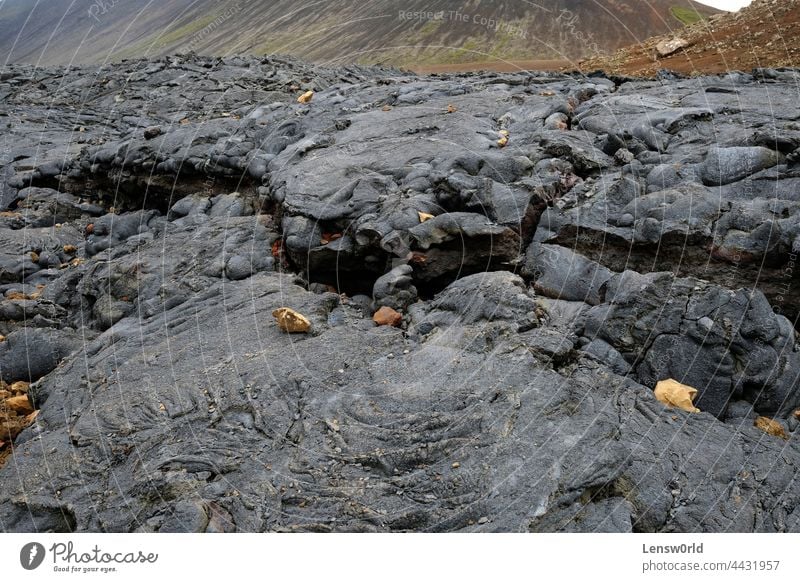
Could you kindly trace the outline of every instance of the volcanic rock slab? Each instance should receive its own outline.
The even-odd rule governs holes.
[[[34,413],[14,441],[13,460],[0,467],[0,529],[7,531],[800,531],[798,426],[797,253],[800,249],[798,101],[792,77],[745,74],[651,81],[614,77],[519,73],[418,77],[396,69],[314,67],[290,60],[183,56],[64,71],[12,66],[0,79],[0,119],[7,118],[0,160],[0,376],[6,384],[24,380]],[[665,379],[697,389],[696,414],[665,405],[652,392]],[[285,334],[271,315],[282,308],[303,315],[305,333]],[[373,314],[393,309],[392,325],[376,325]]]

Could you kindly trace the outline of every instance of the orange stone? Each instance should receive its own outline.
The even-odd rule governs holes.
[[[391,326],[395,327],[399,326],[402,321],[402,315],[395,310],[386,306],[382,306],[373,316],[373,321],[380,326]]]

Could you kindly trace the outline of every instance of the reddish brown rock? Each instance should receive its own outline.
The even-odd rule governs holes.
[[[395,327],[399,326],[402,321],[402,315],[398,312],[390,307],[384,306],[379,309],[373,316],[373,321],[380,326],[391,326]]]

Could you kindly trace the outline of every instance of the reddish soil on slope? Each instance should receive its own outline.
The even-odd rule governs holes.
[[[593,58],[579,62],[579,69],[585,71],[602,69],[608,72],[640,76],[651,76],[660,69],[669,69],[686,74],[701,73],[719,73],[734,70],[749,71],[755,67],[783,67],[800,66],[800,0],[757,0],[749,6],[735,13],[717,15],[684,29],[677,34],[652,38],[639,45],[627,47],[607,57]],[[670,56],[658,58],[655,48],[659,41],[679,37],[688,41],[691,45]]]

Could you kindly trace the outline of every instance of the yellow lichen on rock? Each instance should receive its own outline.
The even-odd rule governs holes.
[[[17,381],[10,384],[9,389],[16,394],[20,394],[27,393],[30,385],[29,382],[23,381]]]
[[[305,333],[310,330],[311,324],[307,318],[301,314],[287,307],[283,307],[273,311],[272,314],[276,319],[279,328],[288,333]]]
[[[773,419],[763,416],[759,416],[754,423],[755,427],[772,436],[775,436],[784,439],[789,439],[782,425]]]
[[[678,382],[672,379],[659,381],[655,388],[655,396],[661,402],[668,405],[682,409],[686,411],[696,413],[701,411],[692,404],[698,392],[695,388]]]
[[[19,395],[6,399],[3,405],[12,411],[19,415],[25,416],[34,412],[34,408],[31,406],[30,401],[27,395]]]
[[[26,393],[30,384],[20,381],[8,385],[0,379],[0,467],[12,453],[11,444],[20,432],[32,424],[38,414],[38,410],[34,410],[31,401]]]
[[[26,301],[32,298],[28,295],[19,291],[8,291],[5,296],[6,299],[12,301]]]
[[[501,136],[499,140],[498,139],[497,144],[500,148],[504,147],[508,144],[509,138],[510,133],[506,130],[500,130],[499,133]]]

